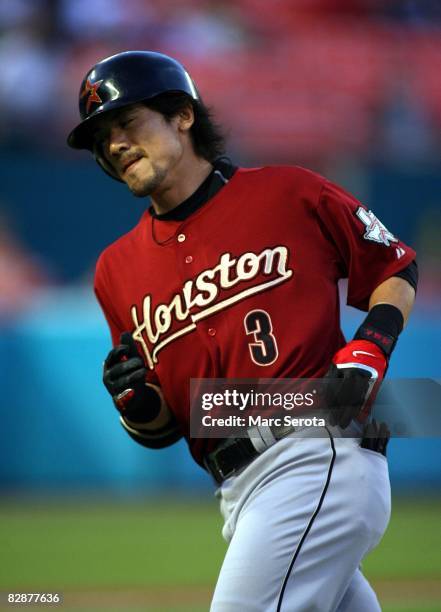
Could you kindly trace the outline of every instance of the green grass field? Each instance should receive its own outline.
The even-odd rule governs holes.
[[[221,522],[216,505],[205,500],[193,504],[170,499],[126,504],[111,501],[38,504],[28,501],[3,501],[0,511],[0,591],[30,592],[57,591],[64,593],[64,604],[53,609],[91,611],[108,609],[121,611],[200,612],[208,610],[210,597],[226,546],[220,535]],[[389,529],[381,544],[364,562],[363,571],[376,588],[385,612],[433,612],[441,610],[441,501],[410,502],[396,499]],[[2,610],[23,608],[3,606]]]

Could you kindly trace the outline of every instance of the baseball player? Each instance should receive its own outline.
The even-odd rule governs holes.
[[[132,50],[102,60],[86,73],[79,95],[81,122],[68,137],[70,147],[90,150],[101,167],[112,178],[125,183],[136,197],[150,197],[150,203],[136,227],[105,249],[96,264],[95,291],[110,328],[114,346],[104,363],[104,382],[119,413],[122,426],[135,441],[148,448],[162,448],[185,436],[194,460],[213,476],[224,520],[223,535],[229,543],[211,604],[212,612],[379,611],[376,595],[359,569],[363,557],[381,540],[390,516],[390,488],[385,450],[388,431],[368,419],[373,393],[385,375],[391,355],[413,305],[417,280],[415,252],[392,234],[368,208],[338,186],[305,168],[285,166],[240,168],[223,156],[224,142],[192,79],[180,63],[163,54]],[[202,439],[190,437],[190,379],[320,378],[325,377],[330,420],[318,437],[308,426],[288,433],[275,425],[244,438]],[[337,282],[348,278],[348,304],[369,313],[349,343],[340,330]]]

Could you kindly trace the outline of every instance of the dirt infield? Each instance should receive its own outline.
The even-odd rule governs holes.
[[[424,600],[428,602],[439,603],[441,608],[441,581],[435,579],[427,580],[396,580],[372,581],[372,584],[381,602],[387,603],[404,602],[416,602]]]
[[[65,591],[63,603],[58,606],[31,606],[34,611],[60,610],[60,612],[92,612],[104,610],[111,610],[137,612],[208,612],[212,589],[205,586],[180,587],[168,587],[164,586],[146,589],[118,590],[91,589]],[[373,584],[385,612],[389,609],[395,611],[411,612],[441,609],[441,582],[434,579],[429,580],[376,580]],[[11,610],[10,606],[4,607],[0,605],[0,610]],[[14,609],[19,610],[25,609],[14,604]]]
[[[115,591],[96,590],[72,591],[64,593],[63,612],[67,609],[78,610],[98,610],[102,609],[125,610],[142,609],[148,611],[188,610],[197,611],[208,610],[212,591],[209,587],[156,587],[143,590],[139,589]],[[421,601],[437,604],[441,602],[441,582],[436,580],[376,580],[373,585],[382,604],[398,604],[416,605]]]

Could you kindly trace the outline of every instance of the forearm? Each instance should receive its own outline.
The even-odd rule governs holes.
[[[147,420],[149,406],[145,406],[146,410],[146,422],[143,422],[141,414],[139,417],[140,421],[133,421],[129,419],[122,412],[122,416],[125,422],[131,427],[139,431],[147,431],[151,432],[166,427],[172,419],[172,414],[170,411],[159,387],[155,385],[147,383],[147,386],[156,391],[160,398],[160,410],[158,415],[152,420]]]
[[[159,387],[149,383],[148,386],[155,390],[160,397],[161,405],[159,414],[154,419],[147,422],[137,421],[131,421],[121,413],[120,420],[123,427],[133,440],[145,447],[153,449],[160,449],[172,445],[182,437],[182,433],[178,424],[172,412],[170,411]]]
[[[167,422],[162,426],[156,429],[141,428],[137,423],[135,428],[129,425],[124,417],[120,416],[121,424],[130,437],[139,444],[147,448],[154,449],[159,449],[164,448],[173,444],[182,438],[182,431],[172,414]]]
[[[391,277],[379,285],[373,292],[370,298],[369,306],[369,310],[379,304],[389,304],[394,306],[399,309],[403,316],[405,326],[412,309],[415,299],[415,291],[407,281],[398,277]]]
[[[362,422],[367,419],[381,382],[387,370],[390,357],[405,323],[409,316],[415,299],[415,291],[408,281],[398,277],[391,277],[379,285],[373,292],[370,298],[368,314],[354,335],[354,339],[336,353],[326,376],[328,383],[326,390],[325,401],[330,410],[330,424],[346,428],[353,418],[357,418]]]

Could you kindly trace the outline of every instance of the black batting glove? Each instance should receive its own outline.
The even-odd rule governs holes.
[[[161,400],[154,388],[146,385],[146,377],[147,371],[132,336],[129,332],[124,332],[120,338],[120,343],[110,351],[104,363],[103,370],[103,383],[110,394],[118,411],[131,422],[140,423],[146,423],[155,419],[159,414],[161,407]]]
[[[365,370],[356,367],[350,368],[338,369],[333,363],[324,378],[325,385],[324,394],[324,401],[327,409],[329,422],[331,426],[338,426],[344,429],[349,425],[352,420],[358,417],[364,405],[368,391],[370,387],[371,375]]]
[[[126,332],[121,335],[120,344],[113,348],[109,353],[104,363],[103,382],[113,399],[134,385],[139,381],[145,380],[147,371],[137,349],[132,336]]]

